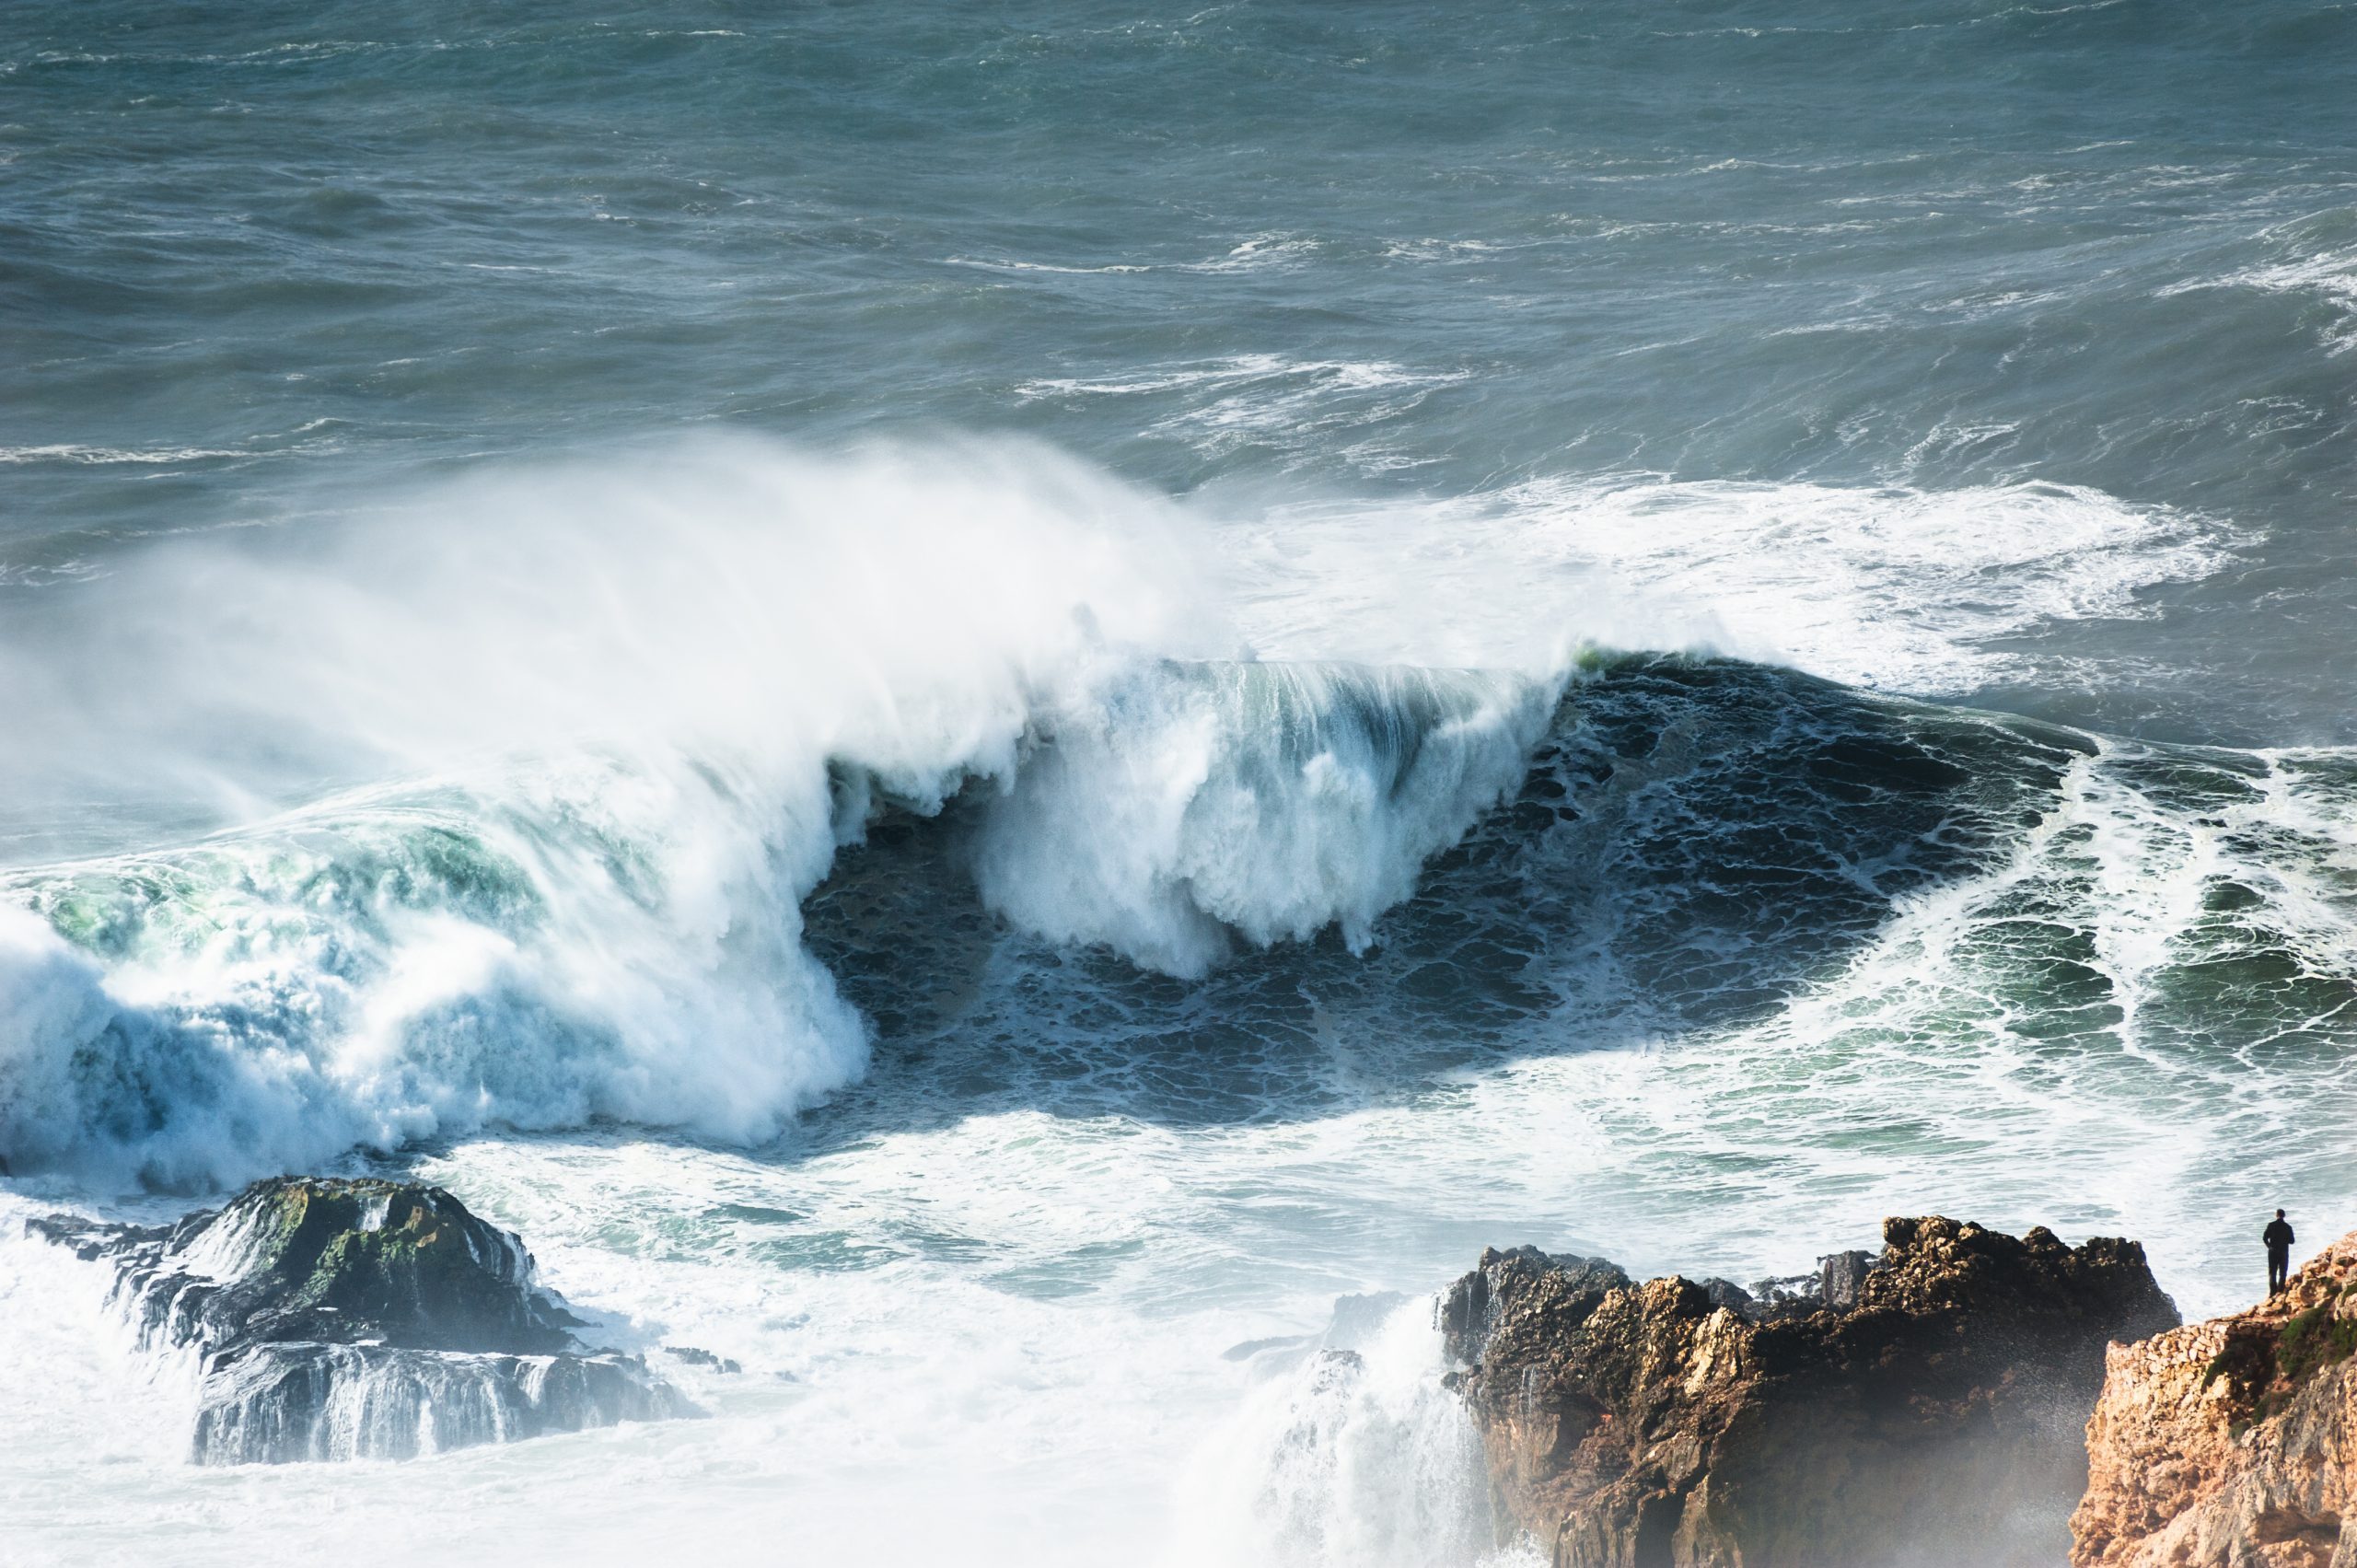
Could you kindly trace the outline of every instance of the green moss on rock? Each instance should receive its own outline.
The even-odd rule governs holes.
[[[552,1351],[563,1347],[577,1321],[532,1287],[530,1260],[515,1239],[477,1218],[447,1193],[426,1185],[373,1179],[305,1177],[261,1183],[247,1191],[223,1217],[238,1225],[249,1286],[268,1290],[273,1315],[303,1318],[315,1338],[348,1341],[364,1335],[389,1344],[449,1350]]]
[[[2357,1319],[2336,1317],[2330,1302],[2303,1311],[2287,1321],[2277,1338],[2276,1359],[2280,1376],[2294,1390],[2308,1382],[2316,1374],[2357,1353]]]

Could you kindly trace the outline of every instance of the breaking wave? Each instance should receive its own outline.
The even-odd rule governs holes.
[[[1025,928],[1177,975],[1201,975],[1237,941],[1266,945],[1337,924],[1357,945],[1419,870],[1512,785],[1554,702],[1548,683],[1518,676],[1173,658],[1220,631],[1189,592],[1190,563],[1154,505],[1044,454],[969,455],[954,475],[887,454],[830,464],[721,442],[631,470],[511,477],[400,508],[268,553],[215,543],[167,553],[110,583],[72,635],[8,645],[17,730],[45,738],[10,760],[17,798],[62,803],[78,794],[134,822],[143,798],[195,796],[246,816],[324,777],[405,781],[337,788],[176,849],[118,848],[6,873],[0,969],[0,1151],[10,1166],[197,1184],[492,1123],[545,1129],[616,1119],[753,1142],[863,1069],[866,1028],[802,944],[802,903],[878,811],[932,816],[958,793],[986,801],[971,876],[992,910]]]
[[[2123,744],[2055,726],[1873,694],[1775,668],[1699,656],[1578,653],[1564,600],[1524,599],[1556,632],[1483,668],[1316,659],[1279,575],[1259,600],[1213,584],[1177,509],[1040,450],[961,447],[823,459],[721,441],[433,491],[329,528],[192,541],[84,586],[71,620],[22,621],[0,644],[0,718],[36,740],[0,761],[29,850],[0,876],[0,1155],[15,1174],[195,1187],[480,1128],[636,1123],[752,1144],[865,1074],[877,1048],[1000,1051],[981,1078],[1124,1082],[1126,1115],[1312,1114],[1399,1075],[1698,1030],[1748,1053],[1795,1017],[1826,1033],[1935,1056],[1964,1029],[1990,1064],[2026,1051],[2011,1019],[2065,1019],[2091,1061],[2119,1048],[2177,1072],[2346,1035],[2352,769],[2340,753],[2249,753]],[[1864,498],[1807,513],[1816,535],[1887,536]],[[1913,989],[1851,994],[1890,942],[1907,943]],[[1715,499],[1678,497],[1652,548],[1686,551]],[[1256,659],[1235,605],[1271,610],[1288,659]],[[2085,495],[2011,496],[2035,524],[2102,511]],[[1591,541],[1630,518],[1610,495],[1585,514]],[[2021,555],[2050,574],[2060,544]]]

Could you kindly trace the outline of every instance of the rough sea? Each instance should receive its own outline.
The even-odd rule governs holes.
[[[1639,1273],[1786,1275],[1910,1213],[2137,1237],[2189,1316],[2257,1296],[2268,1213],[2289,1207],[2305,1254],[2357,1218],[2357,6],[2292,0],[1230,4],[19,0],[0,9],[0,1559],[13,1563],[1113,1563],[1449,1568],[1521,1561],[1493,1539],[1476,1440],[1446,1389],[1428,1298],[1491,1244],[1607,1254]],[[261,1174],[413,1173],[525,1236],[548,1280],[619,1344],[695,1343],[744,1367],[678,1373],[711,1416],[383,1464],[209,1469],[186,1464],[187,1383],[130,1353],[96,1269],[16,1233],[37,1212],[170,1217]],[[1360,1351],[1352,1376],[1317,1376],[1316,1344]]]

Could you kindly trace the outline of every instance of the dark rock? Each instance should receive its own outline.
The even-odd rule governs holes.
[[[697,1347],[667,1345],[661,1347],[664,1353],[690,1365],[702,1366],[726,1374],[736,1374],[741,1372],[741,1365],[734,1360]]]
[[[1843,1312],[1854,1306],[1866,1274],[1878,1264],[1875,1254],[1855,1249],[1821,1257],[1815,1273],[1771,1278],[1756,1282],[1747,1294],[1724,1281],[1705,1281],[1706,1289],[1713,1290],[1713,1302],[1729,1306],[1751,1322],[1769,1322],[1806,1317],[1828,1307]],[[1722,1303],[1715,1289],[1722,1286],[1732,1294]]]
[[[1566,1322],[1575,1322],[1600,1303],[1607,1292],[1630,1286],[1627,1274],[1611,1262],[1569,1255],[1551,1256],[1527,1245],[1504,1251],[1486,1249],[1475,1272],[1458,1280],[1444,1296],[1438,1313],[1448,1355],[1469,1365],[1480,1363],[1504,1302],[1548,1303],[1550,1310]]]
[[[584,1324],[534,1282],[533,1262],[518,1238],[477,1218],[446,1191],[416,1183],[294,1177],[254,1184],[225,1207],[161,1228],[108,1225],[56,1216],[27,1222],[27,1229],[117,1271],[113,1297],[149,1351],[194,1353],[202,1374],[192,1457],[203,1464],[388,1458],[695,1411],[636,1357],[586,1349],[573,1333]]]
[[[1847,1250],[1819,1259],[1819,1296],[1826,1307],[1836,1311],[1849,1312],[1856,1305],[1866,1276],[1873,1265],[1873,1255],[1864,1250]]]
[[[1453,1353],[1474,1365],[1457,1382],[1483,1435],[1504,1521],[1550,1545],[1556,1568],[1879,1568],[1968,1562],[1979,1568],[2055,1563],[2068,1549],[2066,1522],[2086,1478],[2080,1432],[2103,1379],[2107,1342],[2158,1332],[2177,1321],[2134,1242],[2097,1239],[2073,1249],[2038,1227],[2019,1239],[1942,1218],[1887,1221],[1882,1256],[1835,1253],[1805,1282],[1766,1282],[1751,1293],[1671,1277],[1634,1286],[1606,1262],[1492,1251],[1444,1298],[1443,1321]]]

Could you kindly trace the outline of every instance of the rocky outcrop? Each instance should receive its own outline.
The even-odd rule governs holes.
[[[2073,1520],[2073,1563],[2087,1568],[2348,1568],[2357,1565],[2357,1234],[2335,1243],[2293,1276],[2285,1293],[2244,1313],[2191,1325],[2109,1353],[2106,1382],[2087,1431],[2089,1488]]]
[[[148,1351],[195,1356],[200,1393],[191,1456],[202,1464],[390,1458],[695,1411],[636,1357],[586,1349],[575,1335],[585,1324],[535,1282],[532,1260],[517,1237],[482,1222],[440,1188],[380,1180],[294,1177],[254,1184],[227,1205],[160,1228],[110,1225],[57,1216],[28,1222],[28,1229],[117,1272],[112,1298]]]
[[[2178,1321],[2135,1242],[2099,1238],[2073,1249],[2040,1227],[2019,1238],[1936,1217],[1887,1220],[1881,1255],[1834,1254],[1814,1277],[1751,1289],[1671,1277],[1637,1284],[1608,1262],[1493,1251],[1443,1300],[1443,1330],[1465,1369],[1457,1380],[1483,1434],[1504,1527],[1533,1534],[1562,1568],[1851,1568],[2051,1566],[2067,1550],[2065,1525],[2086,1474],[2080,1433],[2101,1382],[2107,1342],[2142,1338]]]

